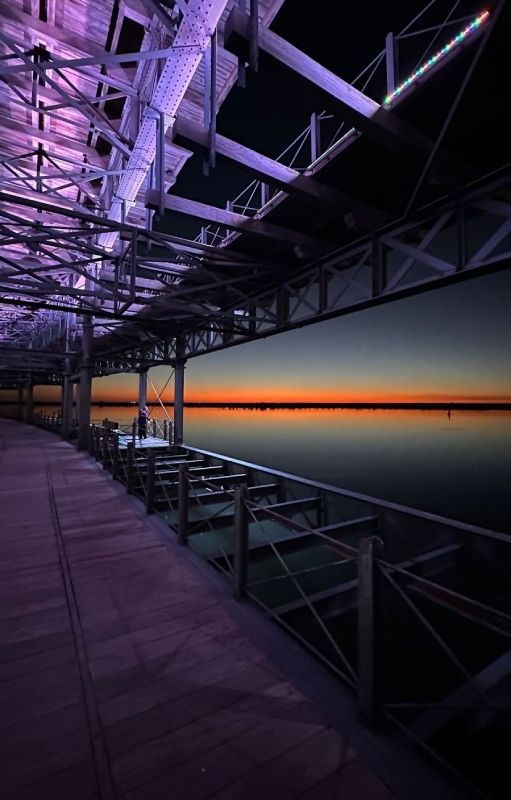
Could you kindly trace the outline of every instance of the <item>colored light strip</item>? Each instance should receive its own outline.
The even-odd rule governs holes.
[[[450,52],[480,27],[489,18],[490,12],[486,10],[480,14],[443,47],[438,51],[427,61],[423,64],[410,76],[391,93],[384,98],[383,105],[388,107],[393,100],[411,86],[437,63],[442,58]]]

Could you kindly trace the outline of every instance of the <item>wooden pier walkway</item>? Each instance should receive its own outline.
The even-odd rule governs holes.
[[[194,555],[165,540],[159,525],[85,454],[48,432],[0,419],[0,798],[8,800],[197,800],[208,799],[388,800],[399,794],[384,784],[340,732],[325,721],[317,706],[284,675],[242,622],[247,607],[240,607]]]

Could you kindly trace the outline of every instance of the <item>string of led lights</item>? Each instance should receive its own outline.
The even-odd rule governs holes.
[[[404,91],[414,84],[427,72],[456,47],[464,41],[487,21],[490,15],[490,11],[486,10],[482,12],[454,37],[446,44],[425,62],[410,76],[384,98],[383,106],[390,106],[393,100],[397,97]]]

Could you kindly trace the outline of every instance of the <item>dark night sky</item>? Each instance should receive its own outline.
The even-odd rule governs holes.
[[[509,270],[306,328],[188,361],[186,374],[187,400],[297,400],[436,399],[511,400],[511,324],[508,310],[511,291],[511,274]],[[399,31],[424,5],[424,0],[410,0],[405,3],[366,2],[342,5],[343,16],[332,13],[338,5],[330,0],[286,0],[271,29],[350,82],[383,46],[387,31]],[[234,88],[218,115],[218,131],[274,157],[308,124],[311,111],[339,114],[333,99],[262,54],[258,75],[250,75],[247,89]],[[209,178],[203,176],[201,156],[191,157],[174,188],[178,194],[222,206],[251,181],[248,174],[220,163]],[[136,398],[136,376],[95,380],[95,399],[119,399]],[[164,229],[183,235],[197,231],[197,223],[167,215]],[[481,66],[483,78],[500,81],[498,70],[492,70],[491,51]],[[169,370],[152,370],[154,382],[162,386]],[[381,100],[385,89],[372,91],[374,99]],[[484,8],[476,2],[469,10],[475,14]],[[406,52],[401,57],[415,67]],[[479,129],[474,118],[474,137]]]

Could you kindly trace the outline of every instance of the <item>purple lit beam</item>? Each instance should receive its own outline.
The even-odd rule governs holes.
[[[322,241],[286,228],[265,222],[257,218],[253,218],[202,203],[173,195],[166,195],[164,201],[165,209],[188,216],[195,217],[206,221],[215,223],[229,229],[273,239],[300,246],[310,255],[318,255],[330,252],[337,247],[333,243]],[[160,193],[156,190],[150,190],[146,192],[145,207],[158,209],[160,201]]]

